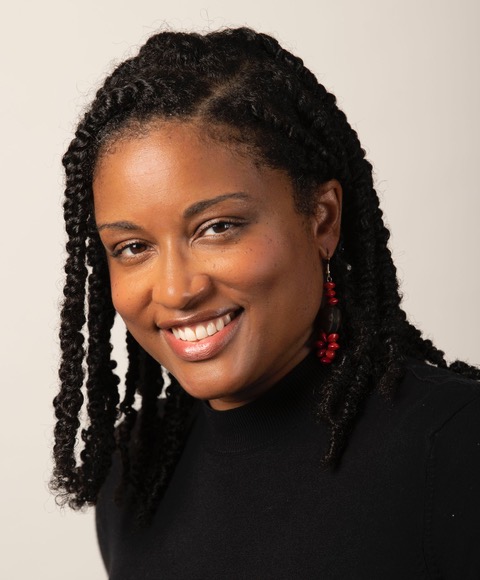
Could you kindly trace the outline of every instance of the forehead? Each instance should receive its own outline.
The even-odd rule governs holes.
[[[106,162],[111,163],[113,157],[123,156],[122,163],[126,161],[127,156],[130,163],[137,156],[136,162],[141,161],[145,162],[148,155],[155,164],[161,158],[173,157],[183,158],[186,154],[194,158],[203,157],[214,151],[218,155],[236,157],[238,161],[242,160],[261,165],[260,159],[261,155],[253,147],[241,141],[240,137],[234,129],[213,124],[206,124],[200,121],[188,120],[184,121],[159,119],[155,118],[148,121],[132,120],[125,126],[108,135],[101,145],[94,173],[95,179]]]
[[[285,172],[271,169],[261,165],[242,148],[214,140],[190,124],[164,123],[141,134],[121,136],[106,147],[98,161],[93,180],[94,201],[97,220],[99,215],[121,213],[127,208],[131,210],[143,208],[151,210],[176,211],[199,200],[233,192],[244,192],[261,200],[266,200],[269,195],[280,195],[283,189],[291,196],[291,183]]]

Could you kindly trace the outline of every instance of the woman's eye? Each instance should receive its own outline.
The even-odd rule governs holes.
[[[211,225],[203,231],[203,235],[216,235],[224,233],[237,225],[231,222],[221,221],[223,222],[218,222]]]
[[[131,258],[140,254],[144,252],[146,248],[145,244],[138,242],[133,242],[120,247],[112,253],[113,257],[120,257]]]

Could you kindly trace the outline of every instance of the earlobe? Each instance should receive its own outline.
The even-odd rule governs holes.
[[[314,233],[321,255],[324,260],[333,255],[337,246],[340,237],[342,205],[342,197],[343,193],[341,185],[338,180],[333,179],[321,184],[317,189],[316,194],[316,205],[314,215]]]

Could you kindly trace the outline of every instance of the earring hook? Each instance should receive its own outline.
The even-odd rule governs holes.
[[[327,248],[326,255],[326,282],[332,282],[332,279],[330,269],[330,260],[329,251]]]

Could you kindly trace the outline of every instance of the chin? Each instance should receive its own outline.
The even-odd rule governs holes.
[[[215,374],[210,372],[202,372],[186,375],[182,373],[175,374],[175,372],[172,372],[181,386],[188,394],[197,399],[204,400],[220,399],[234,397],[241,394],[243,384],[241,380],[236,381],[230,376],[228,382],[225,378],[225,375],[215,377]]]

